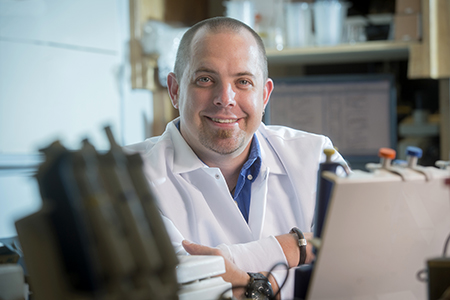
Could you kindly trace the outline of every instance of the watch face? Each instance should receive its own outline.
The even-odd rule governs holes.
[[[257,287],[257,291],[262,294],[267,295],[271,294],[270,293],[270,288],[267,283],[262,283]]]
[[[260,291],[254,290],[251,294],[247,296],[247,297],[251,299],[262,300],[268,300],[270,299],[268,295],[262,291]]]
[[[249,285],[247,289],[246,297],[252,299],[263,300],[267,300],[271,298],[269,297],[273,297],[273,294],[271,285],[267,278],[263,275],[258,273],[252,274],[248,273],[251,277],[251,279]]]
[[[271,288],[265,283],[261,282],[256,288],[255,294],[258,294],[258,298],[255,299],[269,299],[269,297],[271,294]]]

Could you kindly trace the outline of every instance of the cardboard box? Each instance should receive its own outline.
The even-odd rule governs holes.
[[[394,35],[395,40],[400,41],[417,41],[421,40],[422,35],[421,22],[421,14],[417,13],[415,14],[403,14],[395,15],[394,23],[395,28]]]
[[[396,0],[396,14],[413,14],[420,13],[421,11],[421,0]]]

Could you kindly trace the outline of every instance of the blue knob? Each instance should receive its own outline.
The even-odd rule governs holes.
[[[408,146],[406,149],[406,154],[407,156],[411,156],[419,158],[423,157],[422,156],[422,149],[421,149],[417,147],[412,146]]]

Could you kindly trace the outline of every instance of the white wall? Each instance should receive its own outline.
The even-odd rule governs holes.
[[[19,160],[35,153],[41,148],[59,138],[67,148],[78,149],[82,138],[88,137],[98,149],[108,149],[109,144],[103,131],[104,125],[111,125],[116,138],[121,145],[142,141],[146,136],[152,120],[151,95],[149,91],[132,91],[129,83],[128,47],[129,33],[128,0],[0,0],[0,237],[15,234],[13,221],[39,207],[40,200],[34,180],[22,173],[6,172],[7,166],[13,160]]]

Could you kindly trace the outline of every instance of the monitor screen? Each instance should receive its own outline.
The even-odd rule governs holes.
[[[378,151],[381,147],[395,148],[397,136],[396,131],[396,94],[393,76],[389,75],[361,75],[343,76],[312,76],[296,78],[274,78],[275,87],[268,106],[264,120],[266,124],[283,125],[301,130],[324,135],[330,137],[334,145],[349,163],[353,169],[364,169],[365,164],[369,162],[379,162]]]

